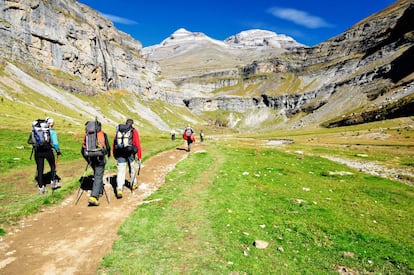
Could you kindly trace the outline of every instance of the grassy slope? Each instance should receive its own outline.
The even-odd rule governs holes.
[[[19,79],[6,64],[0,64],[0,112],[1,128],[30,129],[32,120],[49,116],[53,117],[59,130],[71,133],[81,132],[85,121],[94,119],[98,114],[104,129],[109,132],[119,123],[123,123],[126,118],[133,118],[137,126],[143,134],[169,135],[169,130],[163,130],[152,118],[159,117],[169,127],[182,130],[189,121],[195,126],[201,126],[203,122],[184,107],[173,106],[162,101],[143,100],[140,96],[121,90],[114,90],[94,96],[89,96],[68,92],[36,80],[28,75],[20,72],[24,79]],[[54,95],[48,97],[48,93]],[[142,106],[141,110],[138,106]]]
[[[113,251],[104,258],[100,271],[105,274],[166,274],[226,274],[230,273],[257,274],[333,274],[342,268],[362,273],[367,272],[394,274],[407,274],[414,271],[414,259],[411,252],[414,247],[414,236],[411,228],[414,205],[412,188],[404,184],[359,173],[343,166],[318,157],[299,158],[294,155],[271,149],[259,150],[243,146],[210,144],[206,152],[194,154],[179,164],[168,177],[165,185],[148,199],[148,204],[141,205],[130,219],[124,223],[119,232],[121,238],[114,243]],[[258,249],[253,245],[256,240],[265,240],[270,245],[265,249]],[[346,171],[354,174],[343,176],[329,176],[329,171]]]

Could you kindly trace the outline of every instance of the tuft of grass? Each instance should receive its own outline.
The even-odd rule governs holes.
[[[231,273],[256,274],[336,274],[338,270],[344,267],[357,273],[392,274],[409,274],[414,272],[414,235],[412,229],[412,219],[414,212],[414,193],[411,187],[401,183],[363,174],[323,158],[307,156],[299,157],[279,150],[247,148],[233,145],[207,146],[207,152],[194,154],[177,165],[175,170],[169,174],[164,185],[143,204],[136,211],[121,227],[119,231],[121,238],[114,243],[113,251],[105,256],[100,268],[100,273],[107,274],[157,273],[188,274],[227,274]],[[266,249],[258,249],[254,244],[259,240],[268,242]],[[328,172],[350,172],[340,175]]]

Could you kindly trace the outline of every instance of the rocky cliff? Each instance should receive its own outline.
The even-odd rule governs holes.
[[[16,63],[27,71],[69,91],[93,94],[99,91],[107,91],[112,88],[127,90],[139,94],[144,94],[151,89],[151,84],[158,75],[159,69],[157,64],[141,57],[141,44],[126,34],[114,28],[113,23],[106,19],[90,8],[73,0],[52,0],[48,1],[36,0],[6,0],[0,2],[0,34],[2,38],[0,42],[0,56]]]

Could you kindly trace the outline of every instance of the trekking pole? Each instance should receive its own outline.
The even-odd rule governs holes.
[[[55,180],[56,182],[57,176],[57,172],[59,160],[59,156],[57,155],[56,154],[55,163],[55,171],[54,175],[52,172],[51,179],[51,183],[52,195],[53,195],[55,190],[57,186]]]
[[[141,162],[139,159],[138,161],[138,175],[140,175],[141,166]]]
[[[108,175],[110,175],[110,159],[108,156]]]
[[[86,165],[85,170],[82,177],[81,178],[80,186],[77,193],[77,197],[75,202],[75,206],[77,204],[84,191],[82,187],[83,187],[84,182],[88,167],[90,163],[89,164],[89,160],[88,160]]]
[[[35,181],[36,182],[36,186],[38,186],[38,172],[36,167],[36,173],[34,182]],[[30,160],[32,160],[33,152],[34,152],[34,148],[32,147],[30,158]]]
[[[138,172],[135,172],[134,174],[132,179],[131,180],[131,192],[134,193],[134,186],[137,186],[134,183],[134,182],[138,173],[139,176],[141,166],[140,163],[140,161],[138,161]],[[135,167],[135,161],[134,159],[134,164],[133,164]],[[135,169],[133,170],[135,171]]]
[[[110,159],[108,156],[108,169],[107,182],[110,186],[111,183],[110,182],[111,177],[110,170]],[[110,203],[110,199],[106,191],[105,185],[103,186],[104,190],[103,191],[106,197],[108,204]]]
[[[111,184],[110,180],[111,176],[110,171],[110,159],[108,156],[108,166],[107,164],[108,168],[108,174],[107,181],[109,185]]]

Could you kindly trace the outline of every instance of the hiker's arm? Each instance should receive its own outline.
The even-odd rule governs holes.
[[[28,142],[27,140],[28,144],[32,144],[33,146],[32,134],[34,133],[30,133],[28,138]]]
[[[142,158],[142,152],[141,147],[139,134],[137,130],[135,129],[133,132],[133,143],[137,148],[137,155],[139,162]]]
[[[59,146],[58,139],[56,132],[53,130],[51,130],[50,132],[51,142],[52,140],[52,145],[56,152],[60,155],[60,150]]]

